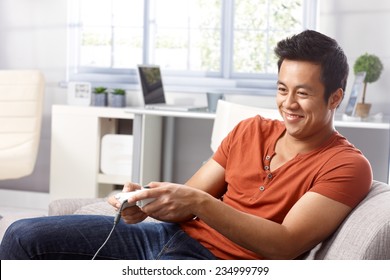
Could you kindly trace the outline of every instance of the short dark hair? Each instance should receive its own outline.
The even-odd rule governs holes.
[[[274,50],[276,55],[278,58],[278,72],[284,59],[312,62],[321,66],[321,81],[323,82],[325,89],[324,97],[326,102],[327,102],[331,94],[339,88],[342,88],[345,93],[349,69],[347,58],[342,49],[335,40],[325,35],[313,30],[306,30],[283,40],[278,43]]]

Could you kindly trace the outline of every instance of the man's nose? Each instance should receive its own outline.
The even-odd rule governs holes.
[[[294,93],[293,92],[289,92],[285,97],[283,104],[283,105],[285,108],[289,108],[291,107],[293,108],[297,106],[296,97]]]

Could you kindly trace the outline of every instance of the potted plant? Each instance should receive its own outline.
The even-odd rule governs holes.
[[[93,90],[92,101],[92,105],[95,106],[106,106],[107,104],[107,88],[105,87],[95,87]]]
[[[364,118],[368,116],[372,104],[365,102],[366,94],[367,83],[372,83],[378,80],[380,76],[383,69],[383,64],[377,56],[371,54],[365,53],[357,58],[354,65],[354,73],[362,72],[366,72],[366,74],[364,82],[364,86],[361,103],[358,103],[356,109],[356,115]]]
[[[113,89],[110,95],[110,106],[113,107],[125,107],[126,103],[126,95],[125,97],[126,92],[125,90],[120,88],[115,88],[117,89]]]

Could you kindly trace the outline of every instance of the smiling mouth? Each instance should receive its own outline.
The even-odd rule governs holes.
[[[303,119],[303,116],[295,114],[291,114],[286,112],[284,112],[285,118],[288,120],[294,120]]]

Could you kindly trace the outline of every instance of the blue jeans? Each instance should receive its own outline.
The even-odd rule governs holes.
[[[91,259],[106,239],[113,226],[114,217],[108,216],[80,215],[71,215],[67,216],[55,216],[18,220],[7,229],[0,246],[0,259]],[[197,241],[186,234],[178,224],[145,222],[133,225],[127,224],[120,220],[108,241],[98,254],[96,259],[152,259],[171,260],[200,259],[216,259],[214,255]]]

